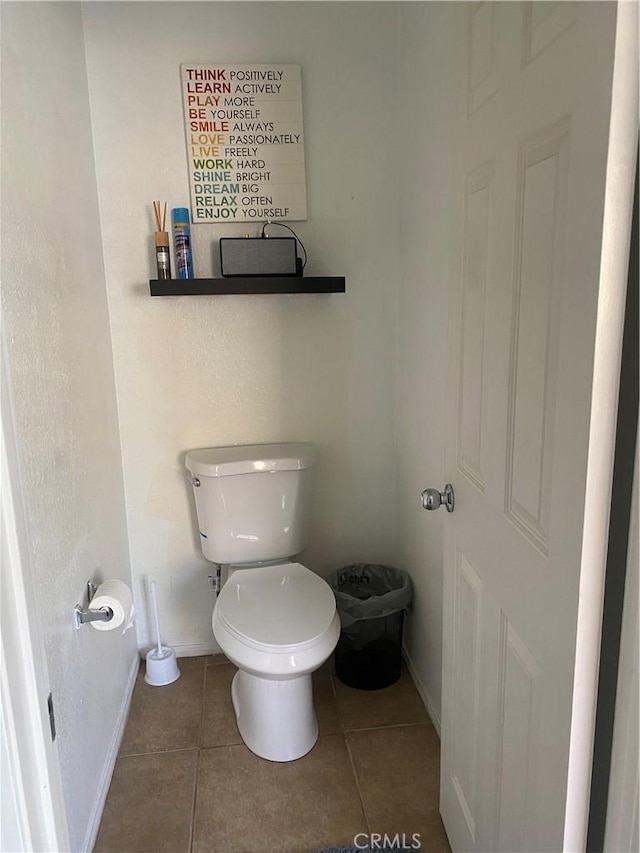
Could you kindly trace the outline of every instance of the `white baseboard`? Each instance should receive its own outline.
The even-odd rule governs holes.
[[[194,644],[188,644],[174,645],[173,647],[178,658],[185,657],[190,657],[213,654],[220,654],[221,650],[213,637],[208,643]]]
[[[176,652],[176,657],[180,658],[200,656],[214,654],[221,654],[222,652],[220,648],[212,637],[211,641],[205,643],[191,644],[174,644],[170,647]],[[147,652],[151,647],[145,646],[139,650],[140,657],[144,660]]]
[[[193,644],[174,644],[170,647],[175,651],[177,658],[181,658],[221,654],[222,651],[213,638],[210,642]],[[139,649],[139,655],[141,660],[145,660],[147,654],[150,649],[155,648],[155,646],[146,645]]]
[[[140,661],[137,656],[132,663],[122,703],[114,731],[110,747],[105,760],[98,789],[98,793],[82,848],[83,851],[92,851],[95,845],[106,800],[114,770],[127,719],[139,668]]]
[[[435,712],[433,704],[412,660],[405,647],[403,645],[403,655],[409,671],[429,716],[440,738],[441,735],[441,722],[439,717]]]

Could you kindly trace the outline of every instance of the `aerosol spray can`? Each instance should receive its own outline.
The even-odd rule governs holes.
[[[191,279],[194,277],[192,255],[189,211],[187,208],[174,208],[172,211],[172,218],[174,242],[174,253],[176,269],[176,275],[178,279]]]

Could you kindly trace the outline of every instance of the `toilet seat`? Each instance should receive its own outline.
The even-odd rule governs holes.
[[[236,666],[259,677],[270,679],[290,679],[309,673],[320,666],[333,652],[340,633],[340,622],[333,593],[327,582],[298,562],[235,570],[223,586],[215,605],[212,620],[214,635],[221,649]]]
[[[217,615],[220,622],[233,637],[254,649],[268,653],[307,649],[322,641],[330,627],[336,610],[335,599],[331,589],[325,581],[300,563],[284,563],[256,569],[237,569],[224,585],[216,602]]]

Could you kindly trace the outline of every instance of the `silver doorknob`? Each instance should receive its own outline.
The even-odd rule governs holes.
[[[435,510],[444,505],[448,513],[454,512],[455,500],[453,486],[448,482],[442,492],[433,488],[428,488],[423,491],[421,495],[423,509],[431,511]]]

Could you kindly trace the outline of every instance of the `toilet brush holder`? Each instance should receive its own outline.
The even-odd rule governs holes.
[[[156,646],[148,652],[146,656],[146,665],[145,682],[153,686],[162,686],[170,684],[177,680],[180,676],[180,671],[178,667],[175,651],[171,648],[166,646],[161,646],[159,650]]]
[[[146,665],[145,682],[154,686],[162,686],[170,684],[177,680],[180,675],[175,652],[171,647],[162,645],[161,639],[156,592],[156,581],[150,581],[149,586],[151,602],[154,616],[156,635],[156,646],[149,651],[146,656]]]

